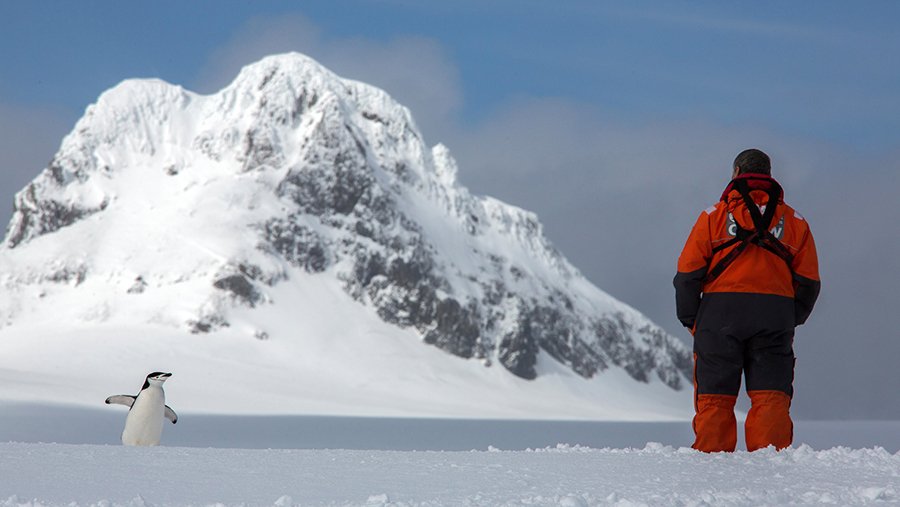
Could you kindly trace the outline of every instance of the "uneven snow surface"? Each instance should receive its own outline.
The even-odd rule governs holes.
[[[854,450],[844,448],[816,451],[805,445],[778,453],[770,449],[752,453],[707,455],[652,443],[641,449],[594,449],[564,446],[530,451],[414,452],[329,450],[251,450],[183,448],[129,448],[114,446],[0,443],[0,506],[35,505],[221,505],[504,506],[684,505],[832,505],[900,504],[900,456],[879,448]]]
[[[166,425],[161,448],[133,448],[116,445],[125,418],[121,410],[0,403],[0,443],[0,456],[0,507],[7,505],[119,505],[494,506],[678,505],[683,506],[753,505],[900,505],[900,421],[798,421],[795,427],[795,447],[779,453],[769,450],[707,456],[685,448],[693,439],[688,422],[618,422],[360,418],[292,416],[219,416],[182,413],[177,425]]]

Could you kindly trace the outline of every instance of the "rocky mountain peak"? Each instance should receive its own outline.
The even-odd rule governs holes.
[[[446,146],[427,147],[409,112],[380,89],[338,77],[307,56],[290,54],[269,57],[244,68],[232,83],[219,92],[205,97],[158,80],[129,80],[104,93],[69,134],[49,166],[18,195],[0,259],[4,271],[1,322],[26,321],[58,305],[66,305],[65,317],[79,323],[124,322],[169,326],[191,333],[213,333],[228,326],[246,329],[248,337],[282,340],[269,319],[274,309],[288,319],[292,309],[271,295],[279,288],[320,276],[338,281],[348,305],[364,305],[391,326],[415,330],[423,342],[461,358],[500,366],[517,376],[531,380],[541,374],[540,361],[556,361],[587,379],[619,367],[641,383],[659,381],[679,390],[689,376],[690,360],[686,347],[636,311],[591,285],[544,237],[538,216],[491,198],[472,195],[457,179],[457,165]]]

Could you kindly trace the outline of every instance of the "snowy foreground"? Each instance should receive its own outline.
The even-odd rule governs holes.
[[[6,443],[0,445],[0,506],[27,505],[259,505],[460,506],[727,505],[900,504],[900,456],[879,448],[855,450],[845,448],[817,451],[805,445],[778,453],[770,449],[757,452],[711,455],[650,443],[642,449],[593,449],[567,446],[523,451],[403,452],[355,450],[250,450],[176,447],[128,448],[122,446]]]
[[[166,424],[161,448],[130,448],[117,445],[126,413],[120,407],[86,408],[0,402],[0,507],[24,505],[108,506],[193,505],[417,506],[772,505],[865,504],[900,505],[900,421],[798,421],[795,427],[795,448],[778,453],[771,450],[705,456],[686,448],[692,437],[689,422],[532,421],[298,416],[232,416],[182,412],[177,425]]]

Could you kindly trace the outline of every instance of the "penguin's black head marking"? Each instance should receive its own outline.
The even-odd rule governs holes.
[[[161,384],[170,377],[172,376],[172,373],[160,372],[159,371],[148,374],[142,387],[142,390],[147,389],[150,385],[151,381],[155,381]]]

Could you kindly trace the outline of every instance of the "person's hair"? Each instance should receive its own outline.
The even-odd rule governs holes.
[[[747,149],[738,154],[734,161],[733,167],[738,169],[738,174],[753,173],[771,175],[771,162],[769,156],[761,150],[755,149]]]

